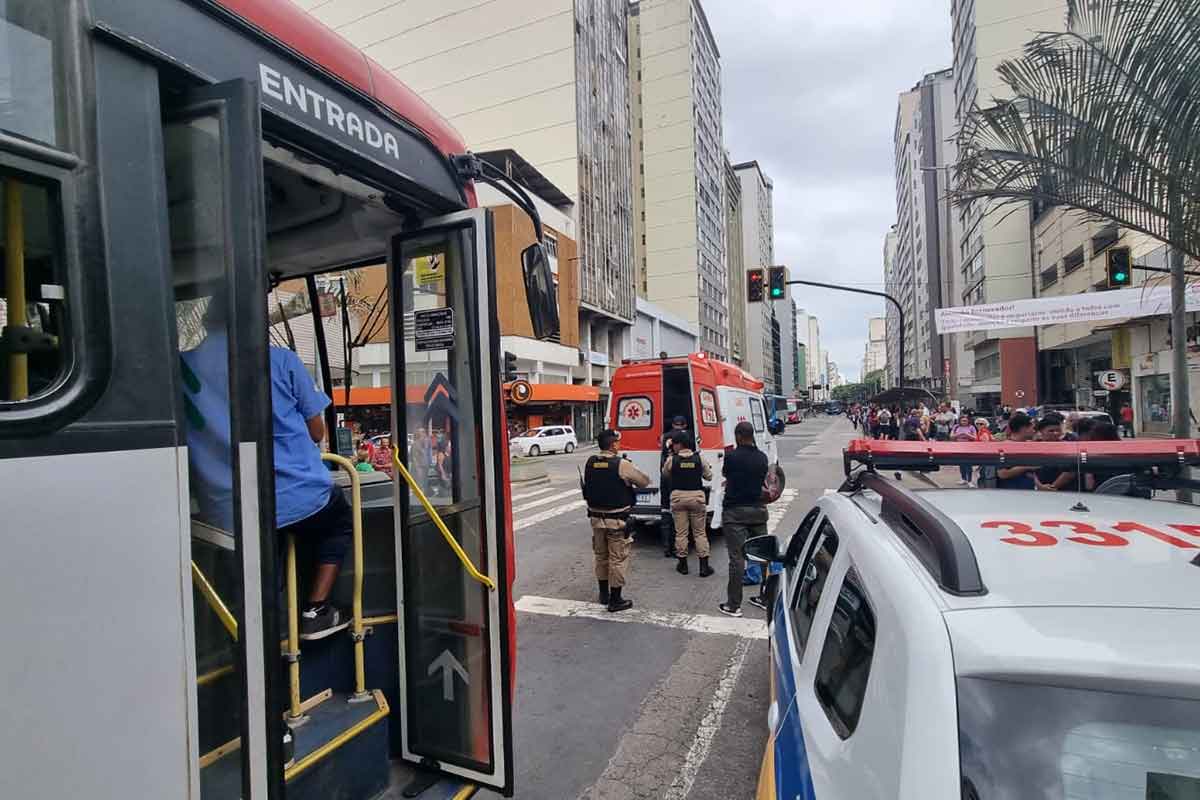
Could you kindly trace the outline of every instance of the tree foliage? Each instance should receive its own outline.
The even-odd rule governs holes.
[[[1023,56],[1002,63],[997,70],[1013,97],[970,112],[960,133],[956,197],[962,204],[981,200],[1030,201],[1078,208],[1166,242],[1200,259],[1200,4],[1193,0],[1068,0],[1067,31],[1041,33],[1026,46]]]

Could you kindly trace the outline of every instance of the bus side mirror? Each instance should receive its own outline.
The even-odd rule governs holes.
[[[766,563],[781,560],[781,555],[778,550],[778,542],[774,535],[769,534],[752,538],[746,541],[744,547],[745,556],[751,560]]]
[[[521,254],[527,300],[534,337],[540,340],[551,339],[559,334],[560,326],[557,291],[546,251],[540,242],[536,242],[523,250]]]

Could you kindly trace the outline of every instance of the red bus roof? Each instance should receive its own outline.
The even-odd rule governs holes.
[[[466,152],[466,145],[459,132],[418,95],[383,67],[340,36],[288,0],[213,0],[219,5],[291,49],[334,77],[374,99],[378,104],[422,131],[440,152],[447,156]]]

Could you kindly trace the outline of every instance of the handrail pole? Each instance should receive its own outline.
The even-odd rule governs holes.
[[[496,585],[489,577],[483,574],[478,570],[453,536],[420,487],[399,459],[397,450],[393,446],[393,461],[410,488],[417,497],[454,553],[472,578],[485,586],[491,591],[495,591]]]
[[[238,624],[235,618],[196,563],[192,560],[191,569],[193,580],[200,592],[234,641],[238,640]]]
[[[362,606],[364,561],[362,538],[362,509],[360,476],[354,465],[349,459],[334,453],[322,453],[322,460],[337,464],[348,473],[351,485],[353,525],[352,543],[353,565],[352,634],[354,644],[355,676],[355,693],[351,698],[351,702],[361,702],[371,699],[372,695],[366,691],[364,642],[364,630]]]
[[[5,293],[7,304],[7,325],[19,328],[27,325],[27,300],[25,276],[25,251],[23,205],[20,182],[10,177],[4,180],[6,249],[5,270]],[[24,353],[8,353],[9,400],[25,400],[28,396],[28,355]]]
[[[304,716],[300,694],[300,661],[298,595],[295,537],[288,534],[286,561],[286,594],[288,622],[288,651],[287,655],[289,675],[289,711],[287,715],[287,721],[295,726],[304,720]]]

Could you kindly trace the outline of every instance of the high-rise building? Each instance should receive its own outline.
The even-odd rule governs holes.
[[[765,304],[770,306],[773,320],[779,331],[779,353],[778,362],[775,370],[773,387],[776,394],[790,395],[795,389],[794,375],[797,343],[796,330],[796,305],[791,295],[790,288],[785,288],[785,294],[783,298],[769,301]],[[786,279],[790,281],[790,270],[785,268]]]
[[[701,349],[713,356],[729,358],[728,279],[725,251],[726,213],[724,202],[725,164],[722,135],[720,54],[699,0],[639,0],[628,5],[632,28],[629,51],[630,96],[635,118],[633,122],[634,159],[639,173],[635,239],[644,250],[644,289],[647,299],[699,327]]]
[[[900,313],[890,301],[886,304],[885,323],[886,345],[885,370],[886,368],[885,387],[900,386]],[[896,271],[899,238],[896,225],[893,225],[885,236],[883,254],[885,292],[896,298],[900,297],[898,281]]]
[[[1040,31],[1063,30],[1066,0],[951,0],[955,111],[959,126],[975,105],[986,105],[1011,93],[997,71],[999,63],[1016,55]],[[959,261],[962,278],[961,304],[969,305],[1029,298],[1032,292],[1031,214],[1028,204],[999,204],[980,201],[956,210],[962,232],[959,244]],[[973,368],[970,387],[971,405],[978,409],[989,409],[1001,403],[1016,406],[1027,405],[1037,394],[1037,345],[1032,327],[967,333],[963,346],[972,351]]]
[[[865,346],[862,368],[862,381],[866,380],[868,374],[885,368],[887,358],[886,341],[886,323],[885,318],[871,318],[868,322],[868,337]]]
[[[789,297],[791,308],[791,341],[793,348],[793,355],[790,380],[788,381],[783,393],[789,396],[794,396],[797,391],[804,386],[803,359],[803,345],[801,344],[799,327],[801,323],[800,310],[797,306],[794,299]]]
[[[371,0],[298,0],[299,4],[397,76],[448,117],[473,151],[516,151],[565,196],[555,206],[565,206],[576,222],[579,253],[568,268],[578,270],[581,347],[590,354],[619,351],[623,331],[635,318],[629,77],[626,52],[627,0],[511,0],[449,5],[441,0],[410,0],[400,3]],[[591,360],[591,381],[605,383],[612,365]]]
[[[946,302],[953,276],[953,263],[946,260],[951,249],[949,194],[943,188],[939,172],[946,172],[954,155],[950,141],[955,129],[952,71],[947,70],[926,75],[912,90],[900,94],[894,133],[897,222],[896,227],[897,245],[891,285],[905,311],[905,336],[904,371],[907,384],[943,392],[947,389],[943,342],[934,325],[934,309],[958,303]]]
[[[824,384],[826,372],[826,355],[821,346],[819,319],[813,315],[807,315],[808,327],[806,358],[808,370],[807,379],[809,386]],[[812,397],[814,401],[822,400],[828,395],[826,390],[814,390]]]
[[[746,359],[746,320],[747,312],[746,289],[746,273],[744,263],[743,226],[741,183],[726,154],[724,167],[725,181],[724,205],[725,211],[729,338],[729,361],[744,367]]]
[[[743,264],[743,283],[745,270],[768,267],[774,264],[773,229],[773,184],[755,160],[732,166],[741,185]],[[771,386],[775,386],[776,376],[774,369],[772,331],[772,304],[768,299],[761,304],[747,305],[745,312],[746,348],[745,369]]]

